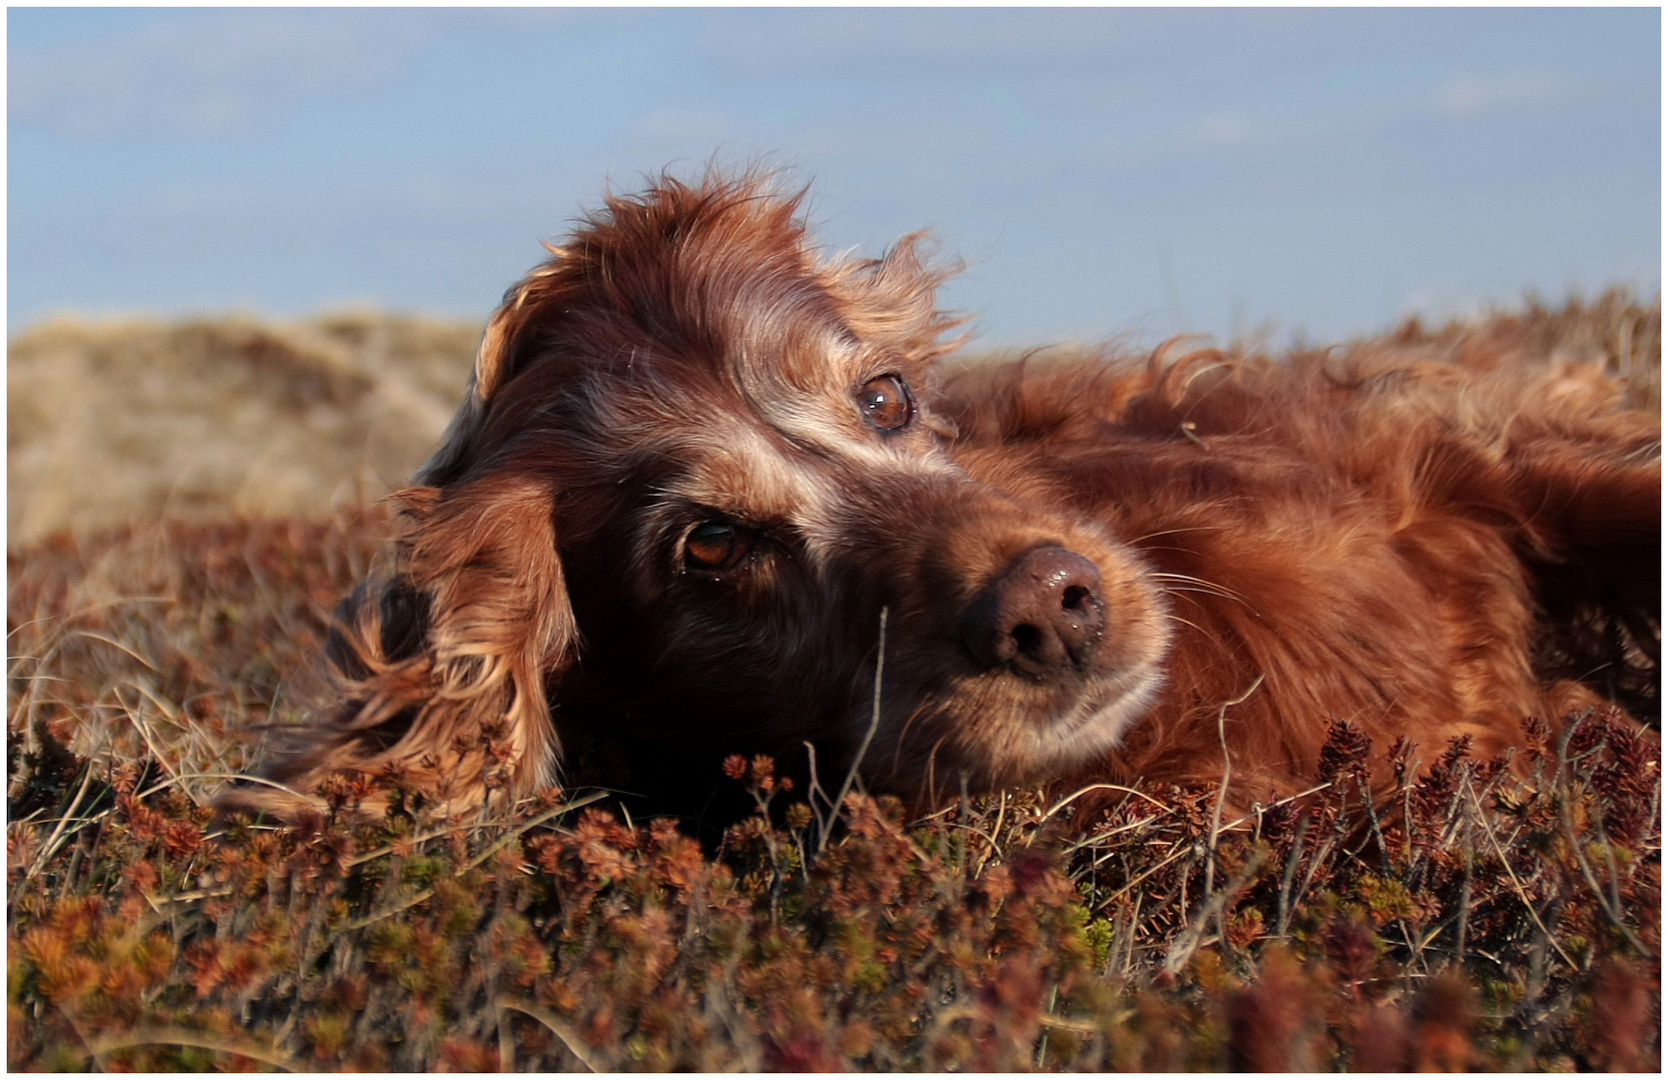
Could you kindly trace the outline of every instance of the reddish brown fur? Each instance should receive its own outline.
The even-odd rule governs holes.
[[[396,769],[460,807],[526,794],[551,777],[562,734],[616,739],[669,775],[712,775],[726,752],[768,752],[790,760],[809,741],[825,787],[837,787],[869,728],[881,612],[887,619],[881,712],[861,770],[868,783],[925,804],[949,792],[1033,781],[1194,781],[1222,774],[1225,736],[1236,800],[1289,790],[1312,773],[1331,721],[1348,719],[1383,747],[1404,736],[1429,760],[1458,734],[1486,753],[1515,745],[1525,716],[1550,720],[1605,691],[1642,712],[1655,708],[1660,486],[1659,428],[1597,371],[1509,355],[1463,366],[1378,345],[1271,360],[1204,352],[1131,361],[1100,353],[934,368],[953,322],[933,305],[944,272],[922,266],[911,236],[880,261],[824,261],[809,247],[796,206],[751,177],[686,186],[667,179],[639,198],[614,198],[509,294],[487,329],[467,398],[439,451],[400,498],[406,524],[391,571],[348,598],[333,648],[345,704],[317,726],[296,731],[260,785],[229,792],[225,805],[299,813],[332,772]],[[973,609],[993,594],[1042,610],[1010,570],[1039,549],[1066,552],[1034,580],[1089,563],[1096,576],[1071,655],[1038,675],[971,653]],[[710,572],[684,560],[688,531],[716,518],[746,529],[755,547],[735,569]],[[854,395],[880,375],[900,376],[917,398],[913,421],[890,433],[867,423]],[[1583,669],[1596,639],[1616,644],[1603,671]]]

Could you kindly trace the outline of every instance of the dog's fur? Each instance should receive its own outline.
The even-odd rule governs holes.
[[[1378,345],[1268,359],[1169,350],[1133,363],[1101,354],[934,367],[956,322],[934,305],[945,272],[922,264],[912,235],[878,261],[822,260],[809,245],[795,199],[752,177],[659,183],[639,197],[614,197],[510,293],[487,327],[466,398],[439,450],[397,499],[405,523],[390,570],[344,600],[331,648],[343,704],[316,726],[295,729],[260,784],[231,790],[224,805],[301,814],[332,773],[399,773],[459,808],[526,795],[553,777],[565,741],[603,739],[705,784],[725,753],[770,753],[838,782],[859,754],[865,783],[923,805],[949,793],[1038,781],[1184,782],[1221,776],[1226,745],[1236,800],[1289,790],[1312,774],[1330,723],[1348,719],[1383,748],[1406,736],[1429,761],[1459,734],[1485,754],[1519,743],[1526,716],[1555,724],[1569,709],[1609,697],[1646,720],[1656,712],[1660,507],[1659,422],[1622,406],[1616,386],[1591,368],[1502,355],[1459,364]],[[700,558],[750,544],[733,566],[704,569]],[[735,527],[704,549],[692,531],[712,521]],[[889,375],[908,385],[914,411],[905,416]],[[893,411],[863,396],[879,387]]]

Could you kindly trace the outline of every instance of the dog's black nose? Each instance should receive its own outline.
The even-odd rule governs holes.
[[[976,597],[963,620],[963,641],[978,665],[989,670],[1008,664],[1015,672],[1039,680],[1050,679],[1085,664],[1105,628],[1104,604],[1100,595],[1100,575],[1093,562],[1060,546],[1044,546],[1025,553]]]

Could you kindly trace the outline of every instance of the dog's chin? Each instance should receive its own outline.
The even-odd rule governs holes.
[[[1164,668],[1156,658],[1092,682],[1072,705],[1047,718],[1028,718],[1014,739],[1013,749],[1023,761],[1015,770],[1025,772],[1024,780],[1050,779],[1112,751],[1131,726],[1141,719],[1154,702],[1164,682]]]
[[[1160,657],[1156,657],[1089,681],[1072,700],[1041,716],[1034,707],[1016,705],[997,721],[981,722],[977,733],[956,730],[948,709],[936,736],[928,736],[931,725],[918,725],[913,748],[906,747],[891,761],[871,750],[868,771],[879,787],[910,798],[921,809],[960,788],[964,778],[969,791],[984,792],[1049,780],[1069,773],[1111,752],[1126,732],[1146,714],[1162,688],[1165,670]],[[985,697],[980,710],[988,718],[1001,713]]]

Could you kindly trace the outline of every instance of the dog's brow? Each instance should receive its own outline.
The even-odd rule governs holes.
[[[757,334],[757,327],[738,341],[732,355],[733,372],[749,405],[764,414],[787,402],[803,401],[853,389],[863,366],[862,344],[845,329],[822,328],[808,333],[785,334],[780,332]]]
[[[718,423],[698,433],[685,433],[673,454],[690,465],[683,475],[668,486],[681,498],[756,521],[801,523],[827,517],[839,494],[828,476],[792,449],[790,445],[755,424],[733,421]]]
[[[948,480],[961,478],[965,475],[947,456],[932,448],[909,447],[863,426],[854,405],[842,401],[841,406],[850,413],[833,422],[818,410],[783,408],[771,414],[772,426],[791,442],[853,476],[897,476],[908,478]]]
[[[871,515],[876,488],[900,481],[906,485],[966,482],[966,474],[936,453],[904,452],[874,443],[868,431],[840,431],[815,409],[794,410],[801,423],[787,427],[763,423],[761,418],[729,417],[699,431],[686,431],[662,452],[686,466],[665,484],[665,496],[676,502],[704,506],[752,525],[792,530],[811,569],[824,568],[843,546],[852,518]]]

